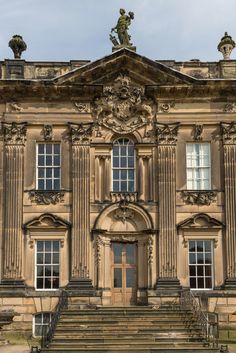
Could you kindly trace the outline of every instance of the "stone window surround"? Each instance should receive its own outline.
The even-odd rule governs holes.
[[[218,278],[215,277],[218,276],[217,265],[217,261],[215,261],[216,255],[215,257],[215,252],[221,248],[223,235],[224,224],[206,214],[200,213],[202,214],[196,214],[190,218],[184,221],[179,223],[177,227],[178,231],[178,235],[181,237],[183,249],[185,249],[185,260],[184,258],[181,264],[185,266],[185,272],[187,275],[189,270],[188,261],[188,251],[186,251],[188,248],[188,241],[193,240],[209,240],[213,241],[213,290],[217,281],[218,283]],[[198,289],[198,291],[208,291],[211,289]],[[203,224],[196,224],[200,220]],[[220,260],[222,261],[222,257]]]

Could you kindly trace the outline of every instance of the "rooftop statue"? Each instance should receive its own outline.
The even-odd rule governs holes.
[[[120,9],[120,16],[118,20],[117,25],[111,30],[110,39],[115,47],[132,47],[132,43],[130,41],[131,37],[128,33],[128,30],[132,20],[134,19],[134,14],[133,12],[129,12],[127,16],[125,11],[124,9]],[[118,41],[116,36],[112,35],[112,31],[113,32],[117,33],[119,41]]]

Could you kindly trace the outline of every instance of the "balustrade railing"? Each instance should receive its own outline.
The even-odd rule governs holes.
[[[47,325],[43,325],[42,328],[41,347],[42,348],[47,348],[53,337],[56,327],[56,326],[61,314],[61,311],[67,307],[68,305],[68,295],[66,291],[64,290],[63,290],[59,298],[58,305],[57,303],[56,309],[52,316],[52,318],[49,324]]]
[[[202,334],[206,341],[209,346],[214,347],[218,347],[218,317],[217,313],[207,313],[202,310],[199,300],[194,296],[193,292],[188,289],[181,291],[180,298],[180,306],[184,309],[191,310],[193,314],[194,318],[201,328]]]

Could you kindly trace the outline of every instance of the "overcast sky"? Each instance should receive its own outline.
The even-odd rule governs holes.
[[[22,56],[25,60],[44,61],[64,61],[82,59],[94,60],[111,53],[112,44],[109,40],[110,29],[115,26],[119,15],[120,6],[135,13],[135,18],[130,27],[130,34],[139,54],[155,59],[189,60],[195,58],[205,61],[217,61],[223,57],[216,49],[220,39],[226,30],[236,40],[236,0],[90,0],[0,0],[0,60],[14,57],[8,45],[9,40],[13,34],[21,34],[29,47]],[[236,48],[232,55],[232,59],[236,59]]]

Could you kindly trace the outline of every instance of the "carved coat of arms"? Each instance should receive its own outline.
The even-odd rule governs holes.
[[[108,86],[104,87],[103,96],[95,100],[95,106],[96,120],[98,125],[106,127],[117,133],[122,134],[130,133],[139,128],[149,123],[153,115],[153,112],[151,102],[149,102],[143,98],[143,89],[139,87],[130,85],[130,77],[123,75],[119,75],[115,82],[114,86]]]

